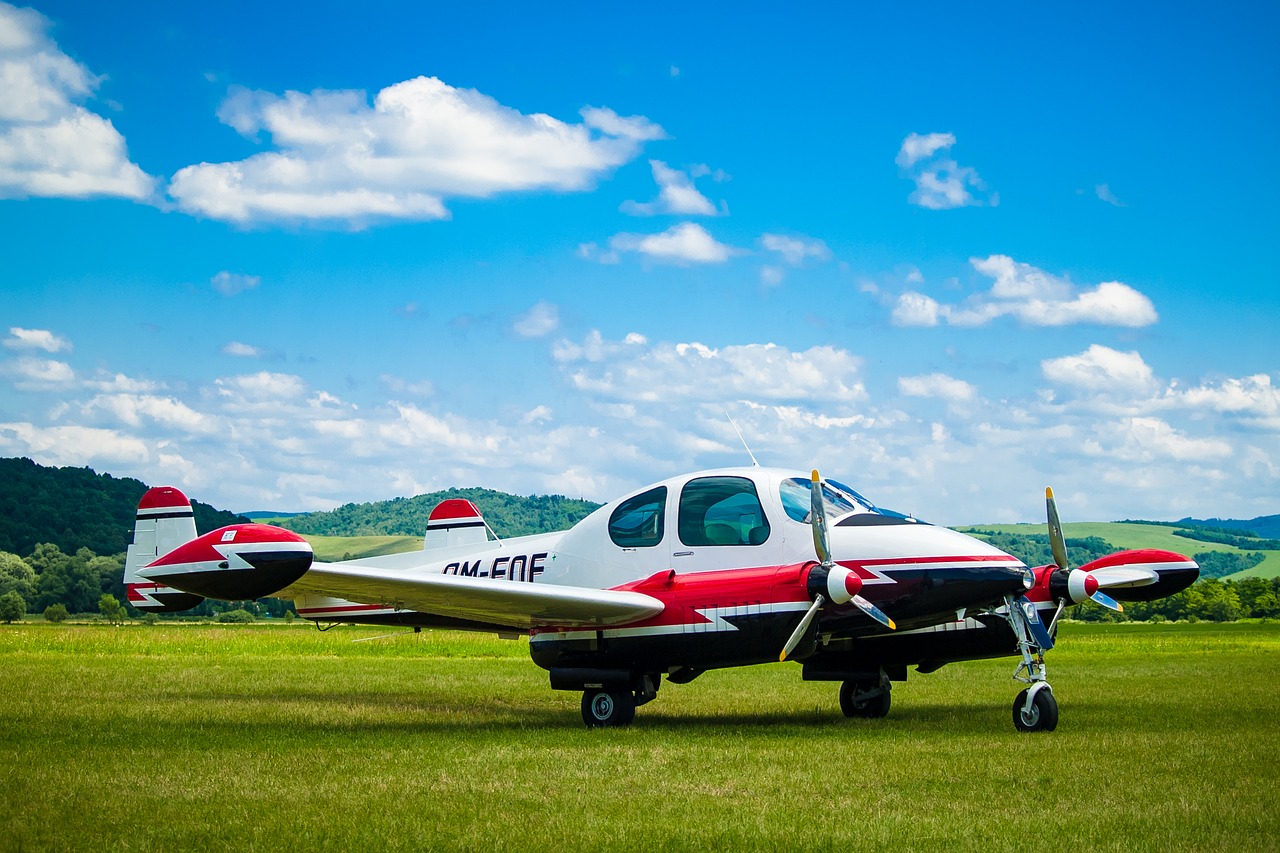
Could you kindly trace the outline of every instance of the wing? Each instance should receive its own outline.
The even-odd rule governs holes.
[[[358,602],[525,629],[537,626],[605,626],[632,622],[658,614],[665,608],[662,602],[643,593],[437,574],[415,573],[351,564],[314,564],[288,591],[309,592]]]

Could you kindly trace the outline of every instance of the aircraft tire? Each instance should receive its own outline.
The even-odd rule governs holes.
[[[886,683],[866,682],[847,680],[841,683],[839,698],[841,710],[846,717],[855,718],[883,718],[889,713],[891,702],[891,693]],[[878,686],[884,691],[874,697],[855,699],[855,692],[873,689]]]
[[[584,692],[581,705],[582,717],[588,728],[607,727],[622,727],[630,725],[634,719],[636,704],[634,695],[629,691],[620,691],[597,689],[592,689]]]
[[[1012,708],[1013,723],[1019,732],[1054,731],[1058,722],[1058,707],[1051,691],[1047,689],[1041,689],[1036,695],[1030,710],[1024,713],[1024,708],[1028,688],[1021,691],[1015,699]]]

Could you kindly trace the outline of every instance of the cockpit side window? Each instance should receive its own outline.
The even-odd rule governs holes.
[[[692,546],[761,545],[769,538],[770,527],[752,480],[739,477],[705,477],[692,480],[685,484],[680,497],[678,529],[680,539],[683,544]]]
[[[610,537],[615,544],[624,548],[651,547],[658,545],[663,540],[665,521],[665,505],[668,491],[665,486],[660,486],[623,501],[611,514],[608,528]]]

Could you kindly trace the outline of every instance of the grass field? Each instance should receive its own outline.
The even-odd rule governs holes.
[[[545,675],[527,660],[527,643],[441,632],[353,642],[380,633],[371,628],[338,628],[322,634],[307,626],[125,626],[26,624],[0,628],[0,850],[176,850],[233,847],[246,850],[948,849],[1270,850],[1280,848],[1280,816],[1276,811],[1280,624],[1064,626],[1049,669],[1062,714],[1053,734],[1018,735],[1010,721],[1012,659],[955,665],[895,686],[891,715],[880,721],[841,717],[832,684],[803,683],[792,663],[709,673],[689,685],[666,685],[629,730],[585,730],[575,694],[551,692]]]

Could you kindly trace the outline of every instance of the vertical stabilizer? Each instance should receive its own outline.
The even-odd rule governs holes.
[[[485,522],[478,508],[470,500],[454,498],[443,501],[436,506],[430,514],[424,539],[424,550],[465,545],[475,545],[482,544],[488,540]]]
[[[144,612],[177,612],[192,608],[203,600],[202,596],[180,591],[139,576],[137,571],[197,536],[193,510],[187,497],[177,488],[165,486],[152,488],[144,495],[138,506],[133,541],[127,552],[124,577],[129,604]]]

